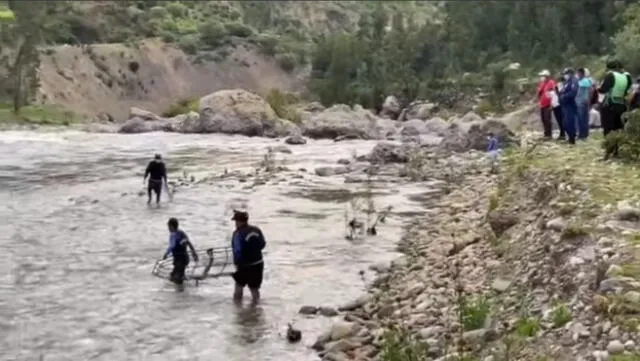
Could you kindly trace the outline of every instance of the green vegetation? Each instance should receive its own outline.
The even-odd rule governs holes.
[[[491,306],[488,298],[482,297],[477,297],[469,300],[465,299],[462,303],[462,311],[463,329],[467,331],[479,329],[484,327],[486,320],[489,315],[491,310]]]
[[[164,117],[173,117],[182,114],[188,113],[192,111],[197,112],[199,111],[200,99],[183,99],[169,106],[169,108],[161,114]]]
[[[7,123],[24,123],[42,125],[63,125],[65,126],[82,120],[74,113],[56,106],[44,105],[31,105],[25,106],[20,109],[19,113],[15,113],[12,104],[0,104],[0,124]]]
[[[427,344],[418,340],[408,331],[404,329],[396,327],[386,331],[383,337],[383,344],[381,348],[381,360],[386,361],[425,361],[429,359],[427,355],[428,348]]]
[[[266,95],[265,99],[270,105],[278,117],[297,123],[301,123],[301,114],[297,111],[295,107],[301,101],[294,94],[288,93],[284,93],[277,89],[273,89]]]

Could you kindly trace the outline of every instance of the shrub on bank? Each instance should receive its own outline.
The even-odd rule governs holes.
[[[169,106],[169,108],[164,112],[162,114],[163,117],[173,117],[181,114],[185,114],[191,111],[198,112],[199,108],[199,99],[195,98],[196,99],[184,99],[177,102]]]
[[[294,107],[295,104],[299,103],[299,99],[294,94],[290,93],[282,92],[277,89],[272,89],[267,95],[265,99],[269,104],[272,108],[278,117],[288,120],[294,123],[300,123],[302,119],[300,114]]]
[[[623,114],[623,117],[625,121],[625,129],[609,133],[603,142],[602,146],[607,154],[613,153],[617,147],[619,159],[630,162],[636,162],[640,161],[640,109]]]
[[[239,22],[232,22],[224,24],[224,27],[228,33],[230,35],[244,38],[249,37],[254,34],[254,30],[250,27]]]

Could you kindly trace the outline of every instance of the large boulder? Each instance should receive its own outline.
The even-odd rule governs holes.
[[[163,120],[163,118],[149,111],[139,108],[135,107],[131,107],[129,111],[129,119],[138,118],[142,119],[146,121],[154,121]]]
[[[179,131],[187,133],[215,133],[238,134],[249,136],[266,136],[273,137],[289,135],[296,127],[293,123],[279,118],[269,104],[258,95],[241,89],[218,91],[201,98],[199,111],[200,115],[197,121],[185,122]]]
[[[450,124],[441,118],[437,117],[427,119],[424,123],[425,128],[427,133],[435,135],[441,136],[445,134],[450,125]],[[407,123],[412,121],[410,119]]]
[[[404,163],[408,162],[410,152],[415,148],[407,144],[397,144],[389,142],[382,142],[377,144],[367,156],[367,160],[373,164],[396,163]]]
[[[381,109],[380,115],[385,118],[392,119],[397,119],[400,114],[402,110],[400,104],[398,100],[395,96],[391,95],[387,96],[382,106],[382,111]]]
[[[302,123],[300,127],[303,135],[315,139],[323,138],[336,139],[334,138],[365,139],[383,139],[387,134],[395,132],[393,121],[375,116],[372,112],[357,105],[352,108],[349,105],[339,104],[319,112],[312,113],[308,112],[303,115]]]
[[[518,143],[518,141],[514,133],[501,121],[489,119],[467,123],[457,121],[453,122],[447,130],[440,145],[443,148],[451,151],[486,150],[488,146],[488,134],[493,133],[498,139],[498,143],[501,148],[505,148]]]
[[[175,131],[174,127],[172,122],[168,120],[146,120],[139,117],[135,117],[128,120],[120,126],[118,132],[121,133],[131,134],[152,132],[157,131],[161,131],[170,132]]]
[[[418,119],[425,120],[429,119],[432,115],[437,109],[437,107],[435,104],[424,101],[415,101],[411,103],[403,110],[398,118],[399,121],[406,121],[412,119]]]

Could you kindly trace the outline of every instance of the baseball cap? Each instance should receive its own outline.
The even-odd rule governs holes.
[[[550,76],[550,74],[549,70],[545,70],[547,69],[541,71],[541,73],[540,71],[538,75],[541,76]]]
[[[248,212],[244,211],[234,210],[234,213],[231,220],[238,221],[247,221],[249,217]]]

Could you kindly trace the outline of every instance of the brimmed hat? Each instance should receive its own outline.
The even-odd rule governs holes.
[[[249,217],[248,212],[244,211],[234,210],[234,213],[231,220],[238,221],[247,221]]]
[[[550,70],[543,69],[545,70],[543,70],[537,74],[540,76],[547,76],[547,77],[551,75],[549,71]]]

